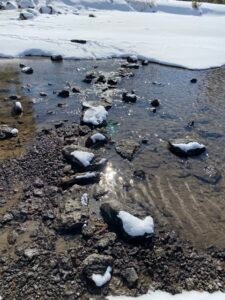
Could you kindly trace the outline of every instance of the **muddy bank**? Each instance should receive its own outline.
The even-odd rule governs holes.
[[[224,289],[224,203],[223,199],[224,183],[224,157],[223,150],[225,124],[223,116],[224,108],[224,68],[199,72],[189,71],[150,64],[145,66],[131,62],[128,68],[125,61],[118,60],[106,61],[52,63],[48,60],[29,60],[0,62],[1,86],[0,101],[2,122],[19,129],[19,136],[1,141],[0,214],[1,229],[0,234],[1,271],[0,294],[7,299],[88,299],[91,295],[124,294],[136,296],[145,293],[150,287],[176,293],[183,289],[215,291]],[[102,219],[100,207],[108,199],[120,202],[124,210],[130,210],[138,217],[152,216],[155,220],[156,232],[154,238],[140,243],[128,241]],[[93,153],[98,158],[108,160],[100,170],[96,163],[88,168],[89,172],[99,172],[94,180],[81,182],[80,175],[85,170],[72,166],[63,149],[72,145]],[[205,144],[207,151],[201,155],[193,158],[179,158],[168,150],[168,139],[189,137]],[[85,111],[81,106],[84,101],[93,104],[93,100],[105,106],[108,111],[107,120],[100,128],[80,124]],[[89,278],[91,270],[102,273],[110,262],[112,266],[112,280],[102,288],[96,288]],[[11,116],[12,100],[8,97],[17,94],[25,112],[19,117]],[[107,142],[94,148],[89,139],[96,131],[107,137]],[[31,66],[35,72],[31,76],[20,71],[19,62]],[[91,254],[104,255],[96,258],[95,263],[88,267],[83,263]]]

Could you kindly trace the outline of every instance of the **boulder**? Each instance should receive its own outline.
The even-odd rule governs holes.
[[[74,184],[81,185],[86,185],[90,184],[97,183],[100,181],[100,173],[98,172],[86,172],[84,173],[79,173],[79,174],[68,177],[68,176],[62,178],[61,183],[60,183],[63,188],[67,188],[74,185]]]
[[[131,161],[132,160],[135,153],[140,146],[140,144],[132,140],[128,139],[123,139],[116,143],[116,144],[115,148],[117,153],[122,157]]]

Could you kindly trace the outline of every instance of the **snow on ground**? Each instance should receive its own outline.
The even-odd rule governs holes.
[[[165,292],[157,291],[156,292],[152,292],[147,295],[144,295],[136,298],[132,297],[121,296],[117,297],[111,297],[111,296],[106,299],[111,300],[225,300],[225,293],[217,292],[210,294],[206,292],[199,292],[195,291],[187,292],[183,292],[182,294],[174,295],[169,294]]]
[[[126,56],[130,54],[136,54],[140,57],[144,57],[156,62],[196,69],[213,67],[225,64],[225,5],[204,4],[198,9],[192,9],[191,2],[179,2],[172,0],[159,0],[146,5],[147,0],[137,1],[111,0],[66,0],[62,1],[52,0],[47,2],[53,6],[55,11],[61,11],[61,14],[40,14],[29,20],[18,20],[20,10],[6,10],[0,11],[0,57],[22,57],[28,55],[39,55],[48,56],[54,54],[60,54],[67,58],[95,59]],[[87,44],[72,43],[70,39],[87,39]],[[45,3],[41,0],[36,7],[36,12]],[[90,12],[94,13],[95,17],[87,17]]]

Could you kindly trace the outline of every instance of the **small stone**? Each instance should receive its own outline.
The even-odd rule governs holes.
[[[10,245],[11,245],[15,244],[17,239],[18,235],[14,229],[12,232],[11,230],[7,236],[7,240]]]
[[[73,93],[81,93],[81,89],[78,87],[73,87],[72,90]]]
[[[137,63],[138,59],[139,58],[135,55],[131,55],[127,57],[127,62],[132,63]]]
[[[24,250],[24,256],[29,259],[31,260],[35,257],[37,257],[40,253],[40,251],[36,248],[28,248]]]
[[[195,78],[191,79],[190,82],[194,84],[195,83],[197,83],[197,79]]]
[[[132,160],[135,153],[140,146],[139,143],[136,142],[132,140],[128,139],[123,139],[116,143],[115,150],[116,148],[117,153],[121,155],[121,157],[126,158],[124,159]]]
[[[34,183],[34,187],[39,188],[45,187],[44,186],[44,182],[39,178],[37,178]]]
[[[143,66],[147,66],[149,63],[149,61],[147,60],[142,60],[142,64]]]
[[[90,19],[91,18],[95,18],[96,16],[93,14],[89,14]]]
[[[101,249],[105,249],[111,245],[113,245],[117,237],[115,233],[111,232],[107,233],[106,233],[103,238],[100,239],[97,243],[97,247]]]
[[[26,74],[30,74],[28,75],[33,74],[34,71],[33,70],[31,67],[28,67],[22,64],[20,64],[21,72]]]
[[[150,111],[154,113],[156,113],[157,110],[156,107],[150,107]]]
[[[42,197],[43,195],[43,191],[39,189],[34,189],[33,194],[35,197]]]
[[[85,44],[88,42],[86,40],[78,39],[72,39],[71,42],[74,43]]]
[[[21,96],[15,95],[10,95],[9,98],[11,100],[20,100],[21,98]]]
[[[42,97],[46,97],[48,95],[44,92],[40,92],[40,96]]]
[[[160,101],[157,99],[155,99],[151,101],[151,105],[156,108],[157,107],[160,105]]]
[[[136,268],[131,267],[129,268],[127,268],[121,272],[121,274],[125,281],[126,281],[129,288],[133,288],[137,286],[138,280],[139,278],[137,273],[135,269]]]

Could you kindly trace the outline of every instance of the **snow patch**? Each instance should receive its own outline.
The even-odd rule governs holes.
[[[123,228],[126,233],[130,236],[136,237],[139,236],[143,236],[146,234],[153,234],[154,232],[154,222],[152,217],[151,216],[147,216],[146,218],[142,220],[134,216],[129,213],[124,211],[120,211],[117,217],[120,218],[123,224]]]
[[[83,206],[87,206],[89,202],[89,197],[87,193],[84,193],[81,197],[81,203]]]
[[[206,292],[191,291],[187,292],[188,291],[184,291],[180,294],[174,295],[164,292],[160,291],[156,291],[154,292],[150,292],[146,295],[141,296],[137,297],[132,297],[120,296],[116,297],[110,296],[106,298],[109,300],[225,300],[225,293],[219,292],[210,293]]]
[[[100,287],[104,285],[109,281],[110,281],[111,277],[112,268],[109,266],[108,266],[104,274],[103,275],[97,274],[93,274],[91,278],[92,278],[92,279],[95,283],[97,287]]]
[[[78,160],[83,166],[84,167],[88,167],[91,163],[91,162],[93,159],[95,155],[93,153],[82,151],[76,150],[71,153],[71,157],[72,156]]]

